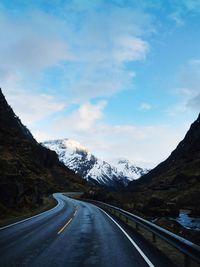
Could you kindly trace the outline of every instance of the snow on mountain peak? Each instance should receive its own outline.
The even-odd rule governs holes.
[[[121,172],[125,175],[127,176],[130,181],[140,178],[140,177],[150,171],[147,169],[142,168],[137,166],[133,164],[128,160],[123,158],[119,158],[115,164],[114,162],[114,166]]]
[[[115,165],[112,165],[104,161],[99,159],[92,154],[87,148],[81,145],[78,141],[71,139],[61,139],[59,140],[46,141],[42,144],[50,149],[55,151],[58,155],[60,160],[69,168],[80,174],[84,178],[89,181],[105,186],[114,187],[127,186],[130,181],[137,179],[147,171],[132,164],[126,159],[119,159]]]
[[[89,150],[78,142],[78,141],[71,139],[64,139],[64,143],[67,149],[68,148],[79,150],[81,150],[87,152],[89,152]]]
[[[67,138],[65,139],[51,140],[43,142],[43,144],[53,150],[55,150],[55,148],[64,149],[65,149],[72,152],[78,151],[82,151],[88,153],[90,153],[88,149],[82,145],[77,141],[72,139],[67,139]]]

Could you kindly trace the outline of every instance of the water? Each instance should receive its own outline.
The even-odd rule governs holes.
[[[179,215],[176,219],[176,221],[180,223],[182,226],[186,228],[195,230],[200,231],[200,218],[196,218],[192,217],[189,216],[190,212],[189,210],[180,210]]]

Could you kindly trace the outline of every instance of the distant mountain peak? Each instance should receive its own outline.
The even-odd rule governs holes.
[[[46,144],[51,144],[58,145],[64,149],[65,148],[69,150],[72,149],[70,150],[83,151],[89,153],[90,153],[88,149],[77,141],[73,139],[70,139],[66,138],[64,139],[50,140],[43,142],[44,146]]]
[[[117,160],[118,164],[124,164],[129,162],[130,161],[124,158],[118,158]]]
[[[93,155],[87,148],[83,146],[78,142],[72,139],[66,139],[54,140],[46,141],[42,144],[46,146],[50,149],[55,151],[58,155],[60,160],[68,167],[81,175],[85,179],[93,183],[108,187],[120,187],[127,186],[129,182],[142,176],[142,175],[147,173],[147,171],[130,163],[128,160],[124,159],[114,165],[100,159]]]

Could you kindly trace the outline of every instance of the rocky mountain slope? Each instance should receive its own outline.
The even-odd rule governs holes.
[[[29,130],[24,126],[8,104],[0,88],[0,219],[7,216],[13,212],[34,209],[42,204],[44,196],[56,191],[79,190],[83,190],[84,186],[84,182],[81,178],[59,161],[56,153],[40,145],[33,137]]]
[[[115,163],[112,164],[117,168],[118,171],[123,173],[123,175],[129,179],[129,181],[137,180],[138,179],[142,176],[148,173],[150,170],[146,168],[142,168],[137,166],[133,164],[128,160],[123,158],[120,158],[122,159],[118,159]]]
[[[200,196],[199,198],[200,190],[200,113],[198,118],[191,126],[185,137],[167,159],[136,182],[131,182],[128,187],[130,191],[134,191],[133,196],[134,207],[142,211],[147,214],[165,214],[170,213],[168,214],[178,213],[179,209],[189,209],[195,215],[200,216]]]
[[[84,178],[94,184],[100,185],[104,187],[121,188],[128,185],[129,182],[140,177],[148,171],[133,165],[128,161],[123,159],[119,160],[115,166],[97,158],[78,142],[73,140],[67,139],[57,140],[47,141],[42,144],[58,154],[60,160],[68,167],[78,173]]]

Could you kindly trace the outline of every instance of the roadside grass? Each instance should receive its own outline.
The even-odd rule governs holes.
[[[6,218],[2,219],[0,219],[0,227],[1,227],[17,222],[33,216],[39,214],[52,208],[56,206],[57,205],[57,201],[54,199],[52,195],[51,196],[45,197],[43,199],[43,205],[40,206],[34,209],[25,210],[19,211],[14,211],[10,213],[9,214]]]

